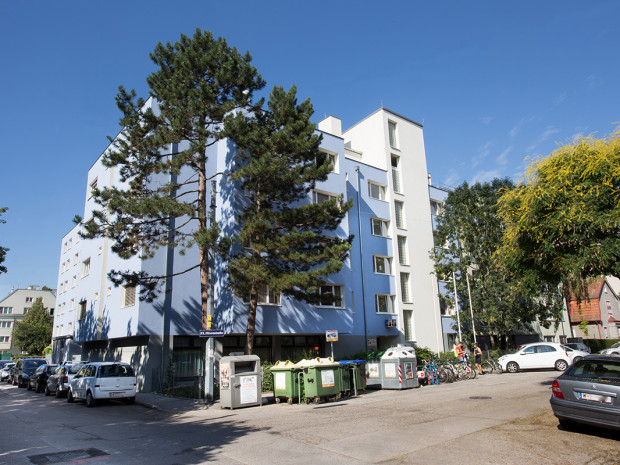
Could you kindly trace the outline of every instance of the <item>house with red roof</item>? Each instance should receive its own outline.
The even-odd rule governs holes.
[[[620,303],[617,292],[614,289],[607,278],[601,277],[589,283],[586,298],[579,299],[573,294],[567,301],[569,315],[572,331],[575,337],[606,339],[615,339],[620,338]],[[583,331],[581,325],[585,320],[587,323],[587,333]]]

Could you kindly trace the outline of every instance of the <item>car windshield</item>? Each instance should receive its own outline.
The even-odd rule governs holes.
[[[46,362],[43,360],[25,360],[24,363],[24,369],[34,369]]]
[[[71,374],[76,374],[81,369],[83,365],[72,365],[68,367],[68,373]]]
[[[125,377],[134,376],[133,370],[130,366],[126,365],[120,365],[114,364],[116,365],[105,365],[100,367],[100,377]]]
[[[616,361],[592,360],[582,360],[578,362],[567,371],[567,375],[575,377],[593,379],[598,379],[607,381],[613,384],[620,384],[620,364]]]

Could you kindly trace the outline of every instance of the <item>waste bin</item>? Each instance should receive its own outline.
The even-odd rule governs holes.
[[[366,361],[365,369],[366,387],[368,389],[382,389],[382,378],[381,363],[380,359],[374,359]]]
[[[280,403],[284,398],[288,404],[292,404],[296,397],[299,403],[301,399],[301,392],[300,381],[301,371],[298,365],[287,360],[288,361],[279,361],[270,368],[274,378],[274,396],[276,403]]]
[[[345,360],[337,362],[341,365],[341,371],[343,372],[342,379],[341,392],[348,395],[352,394],[357,395],[359,391],[364,391],[366,387],[366,370],[365,366],[366,362],[365,360]]]
[[[419,387],[417,375],[417,359],[415,351],[412,347],[402,346],[398,346],[387,349],[381,359],[381,380],[383,389],[405,389]]]
[[[233,409],[243,407],[262,405],[262,387],[260,365],[260,358],[255,355],[240,355],[238,356],[225,356],[220,359],[220,402],[221,408],[228,408]]]
[[[321,399],[336,398],[340,398],[341,394],[341,380],[339,372],[341,366],[330,358],[315,358],[317,359],[302,360],[297,364],[302,371],[303,375],[304,391],[307,403],[314,401],[314,403],[319,403]]]

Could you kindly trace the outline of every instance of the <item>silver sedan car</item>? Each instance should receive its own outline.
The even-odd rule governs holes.
[[[612,355],[589,355],[576,362],[553,382],[550,402],[554,414],[558,419],[561,426],[569,429],[575,422],[620,430],[620,357]]]

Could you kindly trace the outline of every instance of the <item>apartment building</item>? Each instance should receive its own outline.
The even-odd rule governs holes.
[[[15,323],[21,321],[37,299],[42,298],[43,306],[48,309],[51,315],[54,315],[56,303],[56,295],[54,290],[48,289],[43,289],[39,286],[34,285],[21,289],[15,289],[11,291],[9,295],[0,301],[0,354],[15,354],[20,352],[12,346],[12,333]]]
[[[319,123],[318,129],[323,135],[321,148],[333,161],[334,169],[326,181],[317,184],[307,201],[316,203],[329,196],[343,194],[345,199],[353,199],[354,205],[335,233],[340,237],[355,236],[350,255],[339,273],[329,276],[322,292],[341,297],[326,305],[312,305],[266,291],[260,294],[256,323],[255,353],[265,360],[294,359],[303,354],[322,356],[330,355],[324,332],[338,330],[339,339],[334,345],[335,356],[349,356],[361,351],[384,348],[400,343],[429,347],[435,351],[441,347],[441,326],[437,288],[429,253],[433,246],[431,216],[422,125],[382,108],[343,133],[339,118],[329,117]],[[196,263],[198,254],[182,254],[172,248],[160,249],[152,259],[140,261],[137,257],[125,261],[112,253],[108,239],[79,240],[79,228],[75,227],[63,239],[58,284],[58,301],[54,325],[54,360],[77,358],[122,360],[133,364],[139,375],[140,390],[159,390],[165,372],[174,365],[176,376],[190,378],[201,375],[204,340],[198,336],[201,327],[199,270],[168,278],[158,300],[149,303],[138,300],[139,289],[114,286],[106,276],[113,269],[144,271],[153,275],[171,274]],[[226,335],[217,339],[216,350],[219,355],[242,351],[247,323],[247,303],[226,291],[226,263],[216,257],[213,268],[214,326]],[[223,173],[214,177],[216,184],[216,220],[225,234],[234,235],[240,227],[236,216],[243,194]],[[90,193],[95,186],[120,186],[114,168],[103,167],[100,157],[89,170],[83,218],[88,219],[96,206]],[[221,141],[209,148],[208,174],[228,172],[234,159],[234,149],[228,141]],[[171,153],[184,147],[170,147]]]

